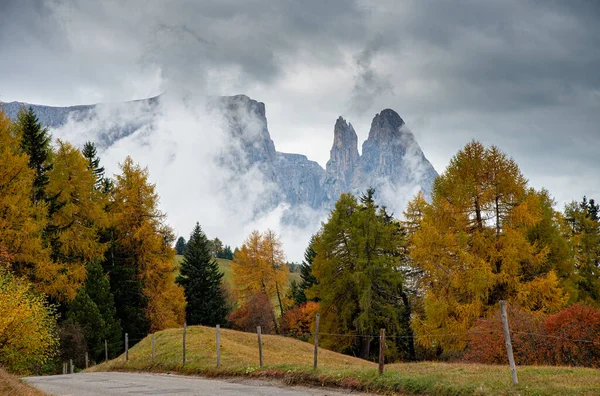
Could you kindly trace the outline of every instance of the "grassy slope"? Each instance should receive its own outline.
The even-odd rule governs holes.
[[[187,362],[185,366],[181,365],[182,347],[182,329],[165,330],[156,334],[156,362],[151,364],[151,339],[147,337],[130,350],[129,361],[125,362],[124,356],[92,368],[93,371],[117,370],[172,371],[188,374],[201,374],[209,376],[226,376],[237,375],[278,377],[291,384],[297,383],[340,386],[367,391],[438,394],[520,394],[543,395],[566,394],[597,394],[600,390],[600,370],[558,367],[518,367],[520,386],[512,387],[508,367],[487,365],[434,363],[408,363],[387,365],[385,374],[380,378],[377,374],[377,366],[373,363],[321,349],[319,351],[319,368],[316,372],[312,370],[313,348],[311,344],[288,338],[268,335],[263,336],[263,351],[265,366],[262,370],[258,366],[257,335],[225,329],[221,329],[221,368],[215,368],[216,354],[214,329],[198,326],[189,326],[187,337]]]
[[[224,274],[224,279],[229,282],[231,282],[231,277],[232,271],[231,266],[232,260],[216,258],[215,260],[218,262],[220,269]],[[300,273],[290,273],[288,276],[289,281],[293,280],[300,281]],[[177,269],[181,263],[183,259],[183,255],[175,255],[175,262]]]
[[[31,387],[21,382],[18,378],[7,373],[0,367],[0,395],[43,396],[47,394],[37,389]]]

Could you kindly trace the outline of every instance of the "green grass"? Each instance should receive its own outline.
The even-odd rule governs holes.
[[[232,260],[216,258],[214,260],[219,264],[219,268],[224,274],[224,279],[231,285],[231,281],[232,271],[231,266]],[[300,281],[300,273],[289,273],[288,278],[290,282],[293,280]],[[175,264],[178,269],[183,259],[183,255],[175,255]]]
[[[594,395],[600,393],[600,370],[580,368],[558,367],[518,367],[519,385],[513,387],[508,367],[502,366],[456,363],[423,362],[419,363],[403,363],[387,365],[383,376],[377,375],[377,366],[373,363],[323,349],[319,349],[319,370],[312,370],[313,348],[311,344],[288,338],[270,335],[263,335],[264,368],[259,368],[257,334],[239,332],[226,329],[221,329],[221,367],[216,369],[215,329],[199,326],[189,326],[187,337],[187,364],[182,366],[182,329],[171,329],[156,333],[156,362],[151,362],[151,340],[148,336],[130,350],[129,361],[125,361],[124,355],[92,368],[92,371],[126,370],[131,371],[172,372],[210,376],[232,376],[277,377],[289,384],[305,384],[335,386],[358,390],[385,393],[453,395],[487,394],[510,395],[554,395],[559,394]]]

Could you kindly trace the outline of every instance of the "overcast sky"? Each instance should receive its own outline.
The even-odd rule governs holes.
[[[198,94],[225,95],[244,93],[266,104],[270,132],[278,151],[302,153],[324,166],[329,156],[336,117],[342,115],[354,125],[362,145],[374,114],[385,108],[393,108],[403,117],[437,171],[442,173],[451,157],[472,138],[498,146],[515,159],[533,187],[548,187],[561,209],[565,202],[585,196],[600,198],[600,1],[474,1],[328,1],[324,0],[174,1],[0,0],[0,100],[63,106],[67,105],[122,101],[152,96],[168,90],[181,89]],[[133,158],[142,163],[151,159]]]

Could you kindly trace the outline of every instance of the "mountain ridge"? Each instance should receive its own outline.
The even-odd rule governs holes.
[[[377,189],[383,204],[397,211],[403,210],[397,203],[398,195],[413,194],[420,189],[429,197],[437,173],[422,151],[413,135],[397,112],[386,108],[374,116],[368,137],[362,144],[362,153],[358,153],[358,136],[351,123],[341,116],[335,121],[333,142],[325,168],[303,154],[278,152],[269,131],[265,104],[241,94],[213,98],[212,103],[219,107],[232,143],[221,156],[223,166],[228,166],[234,175],[245,171],[254,166],[258,167],[267,181],[278,187],[269,193],[267,201],[259,211],[269,210],[283,203],[293,208],[306,207],[317,211],[330,210],[343,192],[359,194],[371,186]],[[115,106],[128,113],[145,115],[132,118],[127,124],[108,124],[96,140],[99,146],[106,148],[152,122],[160,105],[161,95],[150,98],[112,104],[79,105],[64,107],[34,105],[22,102],[1,103],[9,117],[15,118],[19,108],[23,105],[32,107],[42,123],[54,129],[62,127],[69,122],[84,123],[98,118],[102,109]],[[295,223],[300,216],[289,212],[289,221]]]

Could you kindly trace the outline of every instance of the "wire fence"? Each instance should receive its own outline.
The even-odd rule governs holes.
[[[314,357],[313,368],[317,369],[319,365],[319,342],[325,337],[379,340],[379,375],[383,374],[385,365],[385,356],[386,340],[409,340],[430,339],[437,340],[452,337],[469,337],[503,333],[505,346],[513,383],[518,384],[515,361],[513,356],[512,343],[516,336],[521,335],[549,340],[557,340],[591,346],[600,345],[599,341],[525,331],[511,331],[508,324],[505,302],[501,302],[502,330],[489,329],[483,330],[472,330],[464,332],[433,334],[386,335],[386,329],[380,329],[380,334],[350,334],[319,332],[319,316],[317,312],[314,331],[302,333],[297,332],[277,334],[278,336],[309,339],[313,339],[314,349]],[[125,333],[121,357],[129,362],[129,347],[149,338],[142,334],[135,334],[135,338],[131,338],[129,333]],[[256,328],[257,340],[257,359],[260,368],[264,367],[263,343],[263,336],[260,325]],[[216,359],[215,364],[217,368],[221,367],[221,340],[220,327],[218,324],[215,329],[215,337]],[[185,365],[187,361],[187,324],[184,324],[182,331],[181,356],[181,364]],[[156,348],[155,333],[149,335],[151,344],[151,351],[150,356],[144,356],[154,364],[156,355]],[[63,374],[73,373],[75,368],[72,358],[68,361],[63,362]],[[105,361],[109,360],[107,341],[105,339]],[[87,351],[85,357],[85,368],[88,368],[89,362]]]

